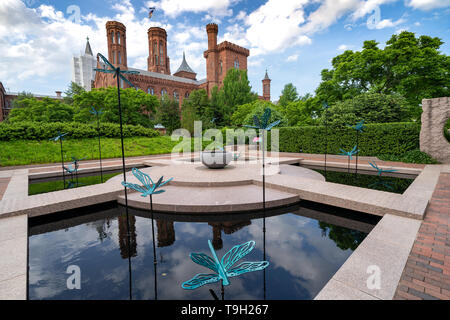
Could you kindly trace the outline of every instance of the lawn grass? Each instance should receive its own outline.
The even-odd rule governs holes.
[[[53,163],[57,163],[61,161],[60,146],[59,142],[48,141],[15,140],[17,141],[0,141],[0,167],[10,166]],[[124,138],[125,157],[129,157],[171,153],[173,148],[180,142],[170,140],[172,138],[168,136],[161,136],[152,138],[142,137]],[[72,156],[89,160],[98,159],[98,139],[94,138],[88,139],[68,139],[63,141],[64,161],[68,162],[72,161]],[[103,159],[121,157],[121,146],[120,139],[116,138],[101,138],[102,156]]]
[[[52,181],[30,184],[29,183],[28,195],[33,195],[51,192],[62,190],[64,189],[62,176],[60,180]],[[92,185],[101,183],[101,177],[99,174],[98,176],[78,177],[78,183],[79,187]],[[103,182],[105,182],[111,178],[117,175],[122,174],[120,172],[116,173],[103,174]],[[68,186],[71,180],[70,174],[66,178],[66,187]],[[73,180],[74,186],[76,183],[75,176]]]

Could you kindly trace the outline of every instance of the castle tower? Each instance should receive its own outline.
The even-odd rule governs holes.
[[[264,79],[262,80],[263,88],[263,100],[270,101],[271,97],[271,96],[270,90],[271,80],[268,75],[267,71],[266,69],[266,73]]]
[[[152,27],[148,29],[149,58],[148,56],[148,71],[170,75],[170,62],[169,58],[167,54],[167,35],[166,30],[158,27]]]
[[[206,29],[208,37],[208,50],[204,52],[204,56],[206,60],[208,91],[210,92],[214,86],[219,86],[218,75],[218,68],[219,68],[217,40],[218,30],[218,24],[213,23],[206,25]]]
[[[122,68],[127,70],[127,61],[126,38],[126,27],[122,23],[115,21],[108,21],[106,24],[107,35],[108,51],[108,59],[114,66]]]

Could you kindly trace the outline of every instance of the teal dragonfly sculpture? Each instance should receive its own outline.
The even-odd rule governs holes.
[[[369,185],[369,188],[375,188],[379,186],[385,187],[386,188],[392,190],[394,189],[392,185],[389,182],[385,181],[382,180],[382,174],[385,173],[390,173],[398,171],[398,170],[393,169],[389,169],[387,170],[379,168],[377,164],[375,163],[369,162],[369,163],[372,167],[378,171],[378,175],[379,179],[378,181]]]
[[[156,270],[157,266],[156,253],[156,247],[154,227],[153,206],[152,196],[156,194],[160,194],[165,192],[165,190],[157,190],[168,183],[174,179],[172,178],[164,182],[162,176],[155,184],[150,176],[136,168],[133,168],[132,171],[133,175],[143,184],[140,185],[123,181],[122,184],[125,188],[129,188],[141,193],[141,196],[144,197],[150,196],[150,208],[152,223],[152,231],[153,249],[155,272],[155,299],[157,299],[157,293]]]
[[[120,89],[121,85],[120,80],[128,84],[129,86],[138,89],[126,78],[125,78],[124,74],[140,74],[136,71],[121,70],[120,67],[115,67],[102,55],[98,53],[98,57],[103,61],[102,64],[103,68],[95,68],[94,70],[101,73],[114,74],[113,77],[117,79],[118,103],[118,108],[120,128],[121,147],[122,157],[122,169],[124,181],[126,182],[126,175],[125,154],[124,150],[123,129],[123,124],[121,102],[121,93]],[[127,222],[127,228],[128,236],[127,240],[128,252],[131,253],[130,247],[131,239],[129,218],[127,189],[128,188],[124,187],[125,202],[125,206]],[[128,261],[129,265],[130,277],[130,288],[129,292],[130,296],[130,300],[132,300],[132,290],[131,285],[132,281],[131,276],[131,256],[129,253]]]
[[[64,189],[66,188],[65,173],[64,161],[64,157],[63,152],[64,154],[63,148],[63,144],[62,142],[64,138],[68,133],[62,133],[59,131],[58,130],[58,135],[55,137],[48,140],[55,141],[60,141],[61,162],[63,177]]]
[[[212,254],[213,258],[203,253],[191,253],[190,257],[192,261],[200,265],[210,269],[215,272],[211,274],[197,274],[191,279],[185,282],[181,286],[182,288],[188,290],[194,290],[204,285],[221,281],[224,286],[226,286],[230,284],[229,278],[250,272],[263,270],[269,266],[269,261],[249,262],[243,262],[234,267],[236,263],[251,252],[255,246],[255,241],[250,241],[243,244],[234,246],[233,248],[224,255],[220,261],[219,260],[210,240],[207,241]]]
[[[342,149],[340,149],[341,153],[338,154],[343,155],[344,155],[348,157],[348,173],[350,173],[350,161],[352,160],[352,156],[353,156],[359,152],[359,150],[357,150],[357,146],[353,146],[355,147],[350,151],[348,151],[348,152]]]
[[[364,132],[364,128],[365,130],[366,126],[364,126],[364,120],[363,120],[359,122],[354,126],[348,125],[356,131],[356,148],[359,148],[359,134]],[[358,153],[356,156],[355,172],[355,176],[357,175],[358,167]]]

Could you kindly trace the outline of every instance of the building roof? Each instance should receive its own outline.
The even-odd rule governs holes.
[[[266,71],[265,76],[263,80],[271,80],[268,75],[267,68]]]
[[[152,72],[145,70],[138,69],[132,68],[129,67],[128,70],[131,71],[138,71],[140,75],[142,75],[161,79],[174,81],[197,85],[199,85],[206,82],[206,79],[202,80],[199,81],[181,77],[176,77],[178,76],[164,74],[160,73]]]
[[[187,63],[185,58],[185,54],[183,51],[183,60],[180,66],[176,72],[175,73],[175,74],[183,71],[186,72],[196,74],[190,67]]]
[[[93,56],[92,50],[89,42],[89,37],[87,37],[87,41],[86,45],[85,52],[86,55],[90,55]]]

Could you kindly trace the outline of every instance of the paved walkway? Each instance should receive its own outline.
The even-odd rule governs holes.
[[[408,259],[395,295],[394,299],[420,300],[441,299],[450,300],[450,173],[441,173],[438,184],[434,192],[428,208],[425,214],[425,218],[420,228]]]
[[[0,199],[1,201],[6,190],[10,180],[10,178],[0,178]]]

